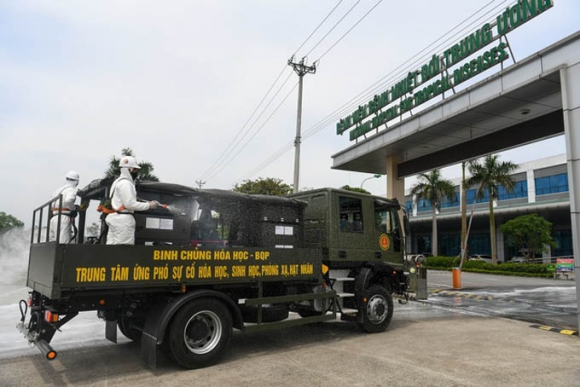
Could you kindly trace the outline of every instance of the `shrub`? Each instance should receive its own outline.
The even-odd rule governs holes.
[[[425,261],[425,265],[429,268],[441,268],[443,269],[448,268],[459,267],[459,258],[453,257],[447,257],[437,256],[435,257],[428,257]]]
[[[547,269],[547,265],[543,264],[517,263],[502,263],[495,265],[486,262],[473,260],[469,261],[463,262],[462,271],[504,275],[513,275],[533,277],[550,277],[551,275]],[[460,259],[456,257],[441,257],[428,257],[425,262],[426,269],[445,270],[451,270],[452,268],[459,267]]]

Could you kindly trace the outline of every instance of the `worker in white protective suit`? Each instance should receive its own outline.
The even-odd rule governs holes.
[[[123,156],[120,160],[119,166],[121,170],[120,176],[113,183],[110,190],[111,206],[114,212],[107,215],[105,221],[108,226],[107,243],[116,245],[123,244],[132,245],[135,241],[135,220],[133,214],[136,211],[144,211],[156,208],[158,204],[156,201],[144,202],[137,201],[136,191],[134,181],[140,168],[135,158],[131,156]]]
[[[66,244],[70,243],[72,239],[72,232],[74,224],[74,218],[76,215],[76,209],[75,202],[77,195],[79,180],[79,174],[75,171],[69,171],[65,177],[66,184],[55,191],[51,198],[57,199],[51,205],[50,233],[49,240],[54,242],[57,238],[57,234],[59,234],[59,243]],[[62,195],[62,202],[59,201],[59,195]],[[60,220],[60,233],[58,232],[59,228],[59,218]],[[62,205],[59,207],[59,202]]]

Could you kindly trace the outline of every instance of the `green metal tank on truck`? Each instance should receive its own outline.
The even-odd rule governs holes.
[[[116,343],[118,330],[128,338],[140,343],[142,355],[149,366],[155,368],[158,350],[184,368],[197,368],[216,363],[224,353],[233,330],[252,331],[339,319],[352,321],[368,332],[382,332],[389,326],[393,312],[393,293],[406,302],[410,275],[406,274],[402,220],[406,218],[398,202],[383,198],[335,189],[319,189],[281,197],[242,194],[230,191],[209,189],[199,190],[181,185],[153,182],[137,183],[138,197],[158,201],[168,206],[135,214],[136,224],[135,245],[105,245],[105,231],[99,237],[85,237],[86,212],[79,212],[77,243],[65,244],[48,240],[50,211],[55,198],[34,210],[27,284],[31,289],[29,299],[20,303],[21,315],[19,330],[50,360],[57,354],[50,344],[55,332],[81,312],[94,311],[105,321],[105,337]],[[108,196],[111,181],[96,180],[78,192],[82,202],[101,201]]]

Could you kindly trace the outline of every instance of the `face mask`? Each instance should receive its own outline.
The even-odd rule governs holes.
[[[138,170],[134,170],[136,171],[131,171],[130,174],[133,180],[135,181],[137,177],[138,173]]]

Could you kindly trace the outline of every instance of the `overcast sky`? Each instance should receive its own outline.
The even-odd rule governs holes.
[[[81,186],[102,175],[111,156],[118,155],[124,147],[132,147],[140,161],[152,161],[157,176],[164,181],[194,186],[197,179],[207,181],[205,187],[230,189],[236,182],[261,177],[277,177],[292,185],[294,151],[292,147],[296,129],[297,77],[286,63],[295,52],[298,59],[307,55],[307,65],[319,59],[317,73],[305,75],[302,127],[301,187],[360,185],[369,174],[331,170],[332,155],[351,145],[347,135],[336,136],[334,112],[472,15],[487,9],[489,20],[515,1],[451,0],[437,1],[343,0],[311,38],[305,41],[340,0],[216,1],[41,1],[0,1],[0,182],[0,209],[30,224],[32,209],[47,200],[71,168],[81,174]],[[580,3],[576,0],[555,0],[553,8],[508,35],[515,58],[519,60],[579,30]],[[508,153],[510,160],[520,162],[566,152],[562,138]],[[385,178],[366,181],[364,187],[376,194],[386,193]],[[497,72],[498,68],[486,71],[485,77]],[[484,23],[474,22],[470,31]],[[271,93],[265,94],[278,78]],[[266,95],[265,102],[253,113]],[[376,3],[380,3],[363,19]]]

